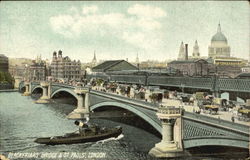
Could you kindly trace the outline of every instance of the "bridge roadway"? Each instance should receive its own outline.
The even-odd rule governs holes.
[[[182,116],[182,123],[181,130],[184,149],[192,147],[211,145],[226,146],[231,146],[245,148],[249,148],[249,126],[234,123],[220,119],[197,114],[189,112],[184,112]],[[162,133],[161,128],[161,121],[157,118],[156,113],[158,109],[158,105],[143,101],[130,98],[115,94],[93,90],[90,90],[90,110],[105,106],[114,106],[126,109],[134,113],[142,118],[147,122],[153,126],[158,132]],[[51,84],[51,99],[56,94],[63,91],[73,95],[73,96],[78,97],[74,91],[74,86],[67,85],[63,84]],[[38,88],[42,88],[39,83],[31,83],[31,92]],[[20,84],[20,89],[25,86],[22,84]]]

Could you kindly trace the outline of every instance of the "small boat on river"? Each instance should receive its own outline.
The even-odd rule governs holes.
[[[37,143],[51,145],[70,144],[80,143],[93,142],[99,141],[102,140],[113,137],[118,137],[122,132],[122,127],[118,126],[118,127],[107,129],[109,128],[100,128],[95,126],[95,127],[90,128],[92,127],[86,129],[84,133],[70,133],[63,136],[48,137],[42,138],[38,138],[34,141]]]

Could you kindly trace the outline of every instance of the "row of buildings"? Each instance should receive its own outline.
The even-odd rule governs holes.
[[[188,44],[181,43],[179,51],[178,59],[170,62],[159,62],[151,60],[150,61],[140,62],[138,55],[133,63],[123,60],[115,60],[105,61],[99,64],[97,62],[95,51],[92,62],[83,64],[78,60],[72,60],[67,56],[63,56],[62,51],[53,52],[51,63],[47,60],[42,60],[40,55],[35,60],[19,59],[15,62],[11,62],[8,69],[7,57],[0,54],[0,70],[9,70],[12,75],[15,76],[24,77],[24,80],[33,81],[40,81],[48,79],[68,81],[72,80],[79,81],[83,79],[86,73],[114,71],[125,70],[138,70],[157,69],[162,68],[160,69],[174,70],[184,75],[193,76],[208,76],[216,74],[220,76],[233,77],[237,76],[240,72],[250,72],[250,65],[247,65],[247,60],[234,57],[231,57],[231,50],[226,37],[221,30],[221,26],[219,23],[216,34],[212,36],[211,43],[208,47],[208,56],[202,57],[199,50],[199,46],[196,39],[191,57],[188,53]]]
[[[63,57],[62,52],[63,51],[59,50],[57,55],[57,52],[53,52],[52,62],[51,63],[47,60],[42,60],[41,56],[37,56],[36,60],[21,59],[17,61],[22,61],[21,63],[13,62],[10,65],[9,72],[15,77],[20,77],[24,80],[29,81],[43,81],[47,79],[54,80],[58,80],[67,81],[71,80],[80,81],[83,76],[81,68],[81,63],[80,61],[72,60],[67,56]]]
[[[192,56],[189,56],[188,51],[188,44],[181,43],[179,51],[178,59],[169,63],[168,62],[168,67],[173,68],[181,72],[186,75],[193,76],[207,76],[215,74],[225,77],[235,77],[242,72],[250,72],[250,69],[247,63],[247,60],[241,59],[242,58],[231,57],[231,49],[228,43],[226,36],[222,33],[220,24],[218,24],[217,33],[211,37],[211,43],[208,47],[208,57],[201,57],[197,40],[196,40],[194,45],[193,50]]]

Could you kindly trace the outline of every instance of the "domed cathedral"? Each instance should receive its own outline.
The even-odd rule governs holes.
[[[218,24],[217,33],[212,37],[211,41],[211,45],[208,48],[209,57],[213,58],[220,57],[230,57],[230,46],[228,44],[227,39],[224,34],[223,34],[221,30],[221,26],[220,23]]]

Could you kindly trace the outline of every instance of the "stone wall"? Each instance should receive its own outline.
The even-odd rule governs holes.
[[[0,83],[0,90],[11,89],[13,89],[15,87],[11,84],[7,83]]]

